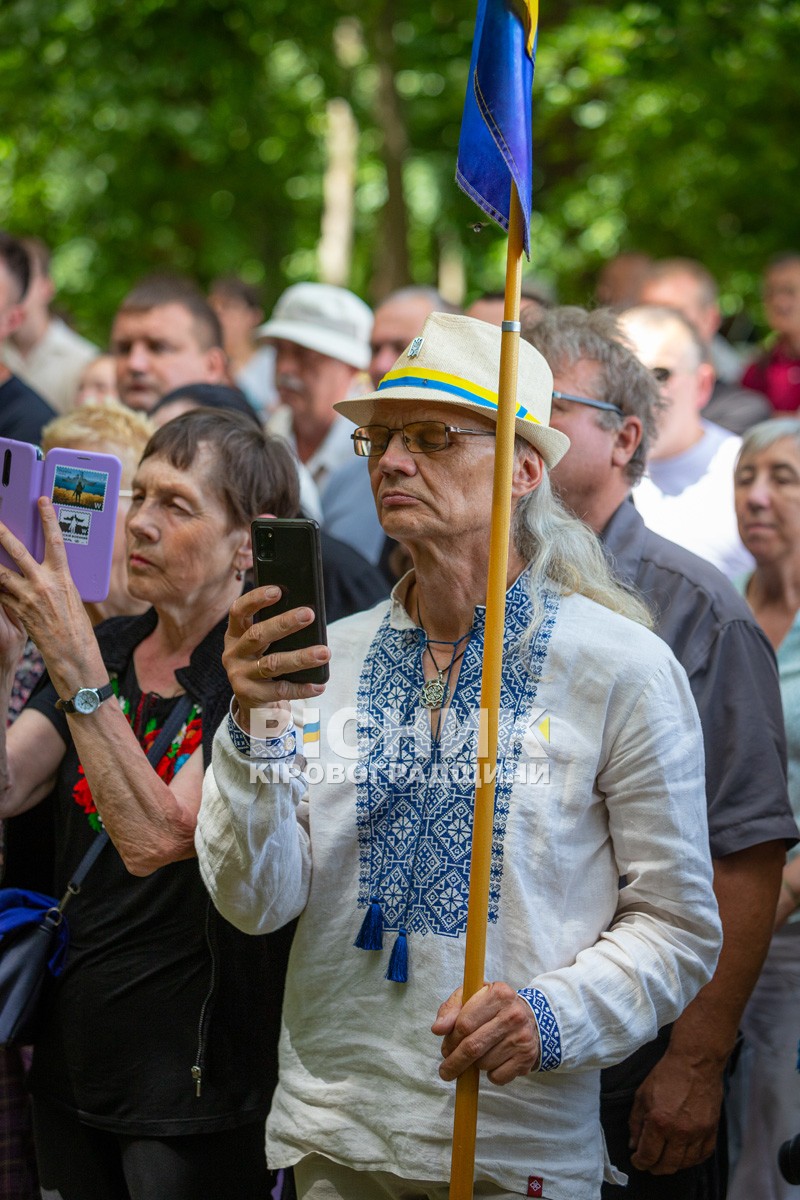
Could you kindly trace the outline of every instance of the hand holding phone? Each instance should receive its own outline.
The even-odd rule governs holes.
[[[41,543],[41,525],[36,501],[41,494],[42,452],[33,444],[0,438],[0,519],[14,535],[22,542],[37,561],[41,561],[43,550]],[[4,548],[0,547],[0,565],[16,570],[16,565]]]
[[[70,573],[83,601],[103,601],[108,595],[122,464],[115,455],[53,447],[42,462],[41,452],[32,444],[0,438],[0,519],[23,544],[38,563],[44,558],[44,543],[37,502],[42,494],[52,500],[65,546]],[[16,570],[13,560],[0,548],[0,563]]]
[[[292,651],[327,643],[319,525],[314,520],[282,518],[257,518],[251,526],[255,580],[258,586],[273,586],[279,588],[281,595],[275,604],[257,614],[256,621],[265,620],[302,607],[308,607],[315,613],[312,623],[270,644],[269,653]],[[298,683],[326,683],[329,677],[328,663],[322,663],[315,667],[289,672],[276,678]]]

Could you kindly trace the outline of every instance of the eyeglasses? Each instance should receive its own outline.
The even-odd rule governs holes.
[[[495,436],[495,430],[485,430],[467,429],[447,425],[443,422],[435,421],[420,421],[406,424],[400,427],[392,428],[377,424],[358,427],[351,436],[356,454],[363,457],[382,455],[388,447],[393,435],[399,433],[406,449],[413,454],[431,454],[445,449],[451,444],[449,435],[453,433],[477,436]]]
[[[620,416],[624,415],[622,409],[617,405],[607,402],[569,394],[554,390],[551,397],[555,400],[563,400],[587,406],[601,410],[614,412]]]
[[[674,373],[673,369],[665,367],[657,366],[650,369],[651,374],[655,380],[660,386],[665,384],[670,380]]]

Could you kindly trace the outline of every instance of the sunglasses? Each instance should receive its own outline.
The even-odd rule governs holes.
[[[555,400],[562,400],[587,406],[604,411],[610,411],[622,416],[624,411],[617,405],[611,403],[565,393],[554,390],[551,397]]]

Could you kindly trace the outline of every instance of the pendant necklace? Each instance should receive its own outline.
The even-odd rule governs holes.
[[[444,680],[445,672],[437,668],[437,679],[426,681],[421,691],[420,700],[422,706],[431,710],[440,709],[449,697],[449,686]]]
[[[437,678],[426,681],[423,685],[420,695],[420,704],[431,711],[441,709],[448,701],[450,694],[449,680],[455,665],[466,653],[467,644],[459,652],[459,647],[471,638],[473,629],[454,642],[430,639],[421,623],[419,605],[417,601],[417,621],[425,637],[425,645],[423,655],[427,652],[437,672]],[[451,657],[449,663],[441,669],[437,663],[432,650],[432,646],[447,646],[451,648]]]

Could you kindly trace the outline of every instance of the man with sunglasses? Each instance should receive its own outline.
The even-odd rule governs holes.
[[[604,1184],[603,1200],[722,1200],[726,1190],[727,1154],[721,1109],[725,1068],[737,1037],[739,1020],[769,944],[774,898],[779,887],[786,842],[797,838],[786,795],[784,764],[785,752],[777,674],[771,649],[746,604],[719,572],[694,555],[650,531],[632,502],[656,430],[661,399],[657,380],[622,341],[618,322],[610,311],[562,308],[523,328],[523,336],[545,356],[555,372],[552,424],[570,437],[570,449],[552,473],[553,482],[564,504],[598,533],[620,579],[643,593],[657,616],[656,632],[668,643],[686,670],[703,727],[709,836],[724,943],[716,974],[683,1015],[627,1061],[602,1073],[602,1120],[611,1159],[630,1175],[627,1188]]]
[[[742,440],[701,415],[713,388],[714,374],[706,347],[693,325],[677,310],[653,305],[638,305],[619,317],[621,331],[642,363],[651,370],[659,387],[657,430],[650,447],[647,470],[636,493],[636,503],[648,527],[712,563],[732,580],[752,568],[752,559],[739,538],[733,499],[733,465]]]
[[[302,1200],[446,1200],[450,1172],[455,1078],[474,1065],[482,1071],[474,1195],[501,1200],[527,1195],[556,1200],[596,1200],[607,1165],[597,1111],[600,1066],[616,1061],[678,1014],[713,968],[717,935],[705,830],[699,726],[684,675],[666,646],[642,625],[645,610],[612,577],[590,531],[555,502],[547,478],[567,448],[567,439],[549,424],[552,376],[542,356],[521,343],[503,653],[501,716],[484,988],[461,1003],[492,500],[501,330],[468,317],[433,313],[371,394],[336,406],[356,425],[352,442],[366,464],[384,531],[407,545],[414,565],[386,603],[331,627],[328,647],[281,652],[280,636],[308,624],[308,609],[269,618],[275,590],[259,589],[232,608],[224,657],[236,702],[219,733],[199,820],[197,848],[201,873],[220,912],[253,934],[299,916],[285,994],[279,1088],[266,1131],[270,1164],[294,1168]],[[331,661],[328,685],[293,682],[285,674]]]

